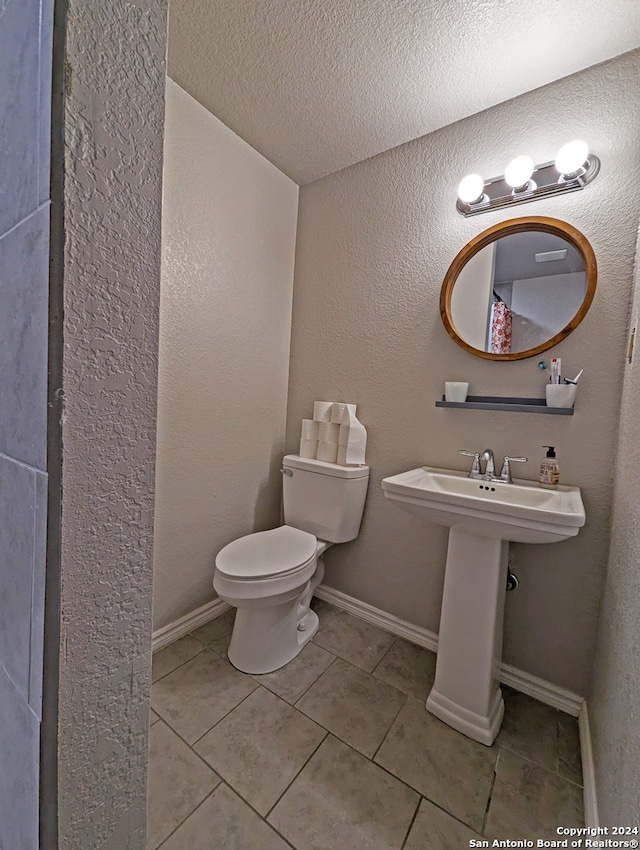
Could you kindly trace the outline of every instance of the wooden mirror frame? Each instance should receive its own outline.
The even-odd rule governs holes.
[[[597,266],[594,251],[586,237],[574,227],[560,220],[546,217],[524,217],[509,220],[493,226],[484,231],[474,238],[457,254],[446,273],[440,293],[440,314],[447,333],[457,344],[473,355],[489,360],[504,361],[511,361],[533,357],[551,348],[569,336],[579,325],[587,313],[595,295],[597,279]],[[585,296],[578,311],[570,322],[550,339],[533,348],[507,354],[494,354],[473,347],[462,339],[456,330],[451,312],[451,302],[453,289],[461,271],[470,259],[481,250],[499,238],[528,231],[536,231],[552,234],[563,239],[579,251],[584,259],[587,285]]]

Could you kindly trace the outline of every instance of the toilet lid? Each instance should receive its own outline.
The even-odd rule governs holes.
[[[299,529],[285,525],[272,530],[250,534],[233,541],[220,551],[215,562],[218,571],[231,578],[241,579],[262,578],[284,574],[306,565],[315,556],[317,541],[315,536]]]

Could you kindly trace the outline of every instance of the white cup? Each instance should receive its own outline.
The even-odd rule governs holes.
[[[469,386],[468,382],[445,382],[445,400],[448,402],[452,402],[461,403],[466,401]]]
[[[577,385],[564,384],[546,384],[546,405],[555,408],[572,408],[574,404],[577,387]]]

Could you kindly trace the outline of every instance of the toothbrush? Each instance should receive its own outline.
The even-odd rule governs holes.
[[[584,369],[582,369],[574,379],[570,379],[565,377],[564,380],[565,384],[576,385],[578,382],[580,378],[583,373]]]

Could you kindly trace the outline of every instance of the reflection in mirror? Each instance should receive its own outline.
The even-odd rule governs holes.
[[[519,359],[539,353],[567,336],[580,322],[590,305],[595,289],[596,265],[591,246],[579,232],[562,222],[551,219],[531,218],[513,220],[489,229],[474,240],[456,257],[446,277],[441,297],[441,310],[445,327],[458,344],[479,356],[491,359]]]
[[[508,354],[533,348],[553,337],[567,325],[579,310],[586,292],[585,262],[577,249],[560,237],[548,233],[526,232],[500,238],[478,252],[459,274],[451,302],[452,318],[460,336],[473,347],[496,354]]]

